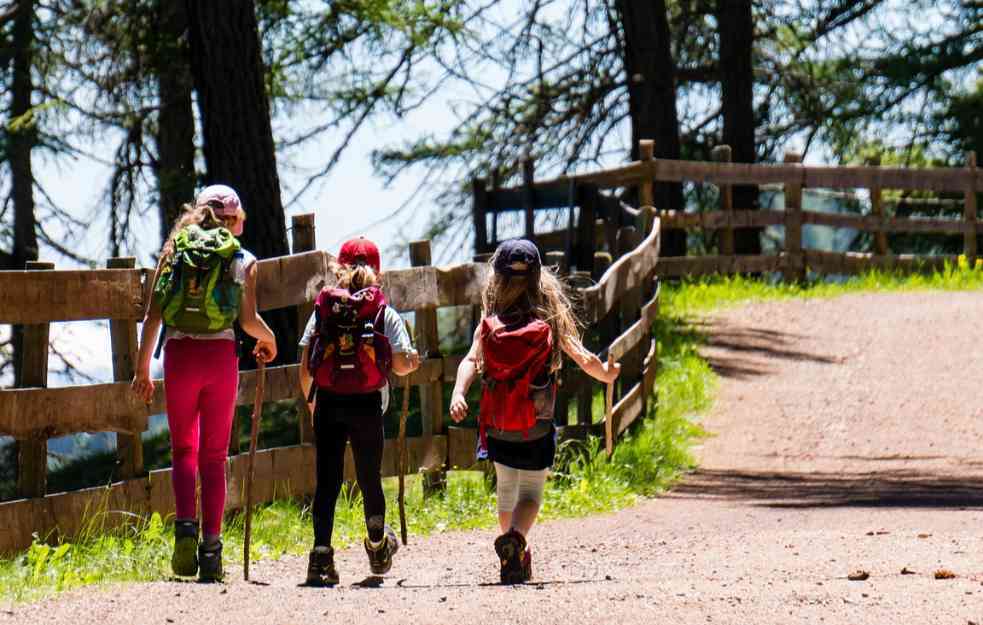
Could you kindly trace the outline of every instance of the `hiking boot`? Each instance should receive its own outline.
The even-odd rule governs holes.
[[[173,573],[178,576],[195,576],[198,572],[199,564],[197,555],[198,541],[198,524],[194,521],[176,521],[175,526],[175,539],[171,562]]]
[[[531,549],[527,547],[523,555],[522,565],[523,577],[523,582],[529,582],[532,578],[531,551]]]
[[[525,568],[527,551],[525,538],[514,528],[496,538],[494,546],[501,562],[500,577],[502,584],[521,584],[528,579]],[[531,577],[531,554],[528,561],[529,575]]]
[[[220,540],[213,545],[206,546],[203,542],[198,548],[198,563],[199,565],[198,578],[200,582],[219,582],[223,580],[224,576],[222,561],[222,544]]]
[[[382,575],[388,572],[392,565],[392,558],[398,550],[399,546],[398,540],[392,528],[387,525],[384,528],[384,535],[382,543],[377,547],[373,548],[368,538],[365,539],[364,544],[369,559],[371,572],[377,575]]]
[[[306,580],[306,584],[310,586],[332,586],[339,583],[339,576],[336,570],[333,557],[334,553],[332,547],[316,546],[310,553]]]

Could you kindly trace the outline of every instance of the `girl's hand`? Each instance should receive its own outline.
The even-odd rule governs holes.
[[[609,384],[613,382],[619,377],[621,369],[621,364],[617,362],[614,363],[602,362],[602,369],[606,384]]]
[[[277,348],[276,343],[260,339],[258,340],[254,349],[253,354],[256,360],[264,363],[268,363],[275,359],[277,354]]]
[[[451,399],[450,410],[450,415],[454,422],[459,423],[465,419],[468,415],[468,404],[463,394],[459,392],[454,392]]]
[[[141,370],[136,373],[131,383],[131,390],[142,400],[147,404],[151,402],[155,390],[155,386],[149,375],[149,370]]]

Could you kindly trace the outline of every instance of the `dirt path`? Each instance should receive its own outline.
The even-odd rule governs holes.
[[[760,304],[721,314],[708,323],[714,340],[705,352],[721,375],[718,403],[704,423],[715,435],[700,448],[702,468],[668,495],[617,514],[545,524],[534,533],[536,583],[516,588],[498,587],[490,532],[455,532],[417,541],[400,553],[392,574],[376,589],[350,585],[368,571],[359,549],[340,554],[343,585],[335,590],[299,588],[306,562],[296,559],[259,563],[253,575],[263,585],[245,585],[236,573],[226,586],[162,583],[91,589],[0,613],[0,623],[216,623],[242,625],[265,623],[464,623],[475,624],[564,623],[897,623],[983,623],[983,293],[849,296],[835,300]],[[870,572],[868,581],[848,581],[845,576],[858,568]],[[936,580],[932,574],[943,567],[957,574],[954,579]]]

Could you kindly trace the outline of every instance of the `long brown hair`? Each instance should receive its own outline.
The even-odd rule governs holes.
[[[579,325],[573,313],[573,305],[565,287],[553,269],[549,267],[542,267],[538,276],[505,276],[494,271],[496,253],[489,261],[490,276],[482,294],[483,315],[528,314],[547,323],[550,327],[554,338],[554,348],[550,365],[550,371],[557,371],[562,365],[561,348],[565,345],[574,350],[582,350]]]
[[[224,227],[225,223],[216,216],[211,208],[207,206],[197,207],[190,204],[184,204],[182,207],[182,212],[176,221],[168,237],[161,250],[161,259],[170,258],[174,252],[174,242],[178,232],[190,225],[198,225],[205,229],[210,229],[218,227]]]

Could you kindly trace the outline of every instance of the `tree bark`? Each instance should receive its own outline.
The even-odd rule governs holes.
[[[733,163],[754,163],[756,158],[755,131],[756,127],[753,103],[753,86],[754,82],[752,62],[753,36],[752,0],[717,0],[716,14],[719,34],[719,57],[721,80],[723,125],[723,143],[731,147]],[[760,229],[740,229],[735,231],[735,253],[740,254],[761,254]],[[753,185],[733,186],[733,204],[736,210],[758,209],[758,187]]]
[[[9,159],[11,171],[11,193],[14,210],[14,234],[13,249],[10,258],[10,269],[24,269],[27,261],[38,259],[38,247],[33,189],[34,182],[31,159],[31,154],[37,140],[36,126],[33,120],[28,122],[26,116],[32,108],[33,83],[31,74],[35,43],[33,25],[35,9],[33,0],[19,0],[14,20],[12,41],[14,49],[10,117],[17,122],[14,130],[9,131]],[[23,327],[13,326],[12,337],[15,385],[21,384],[21,357],[23,342]]]
[[[237,190],[248,216],[241,242],[260,259],[289,254],[284,214],[276,165],[268,97],[266,92],[254,0],[224,0],[220,2],[203,2],[186,0],[190,35],[191,65],[203,131],[203,145],[208,182],[227,184]],[[289,360],[296,351],[296,315],[286,309],[264,315],[278,337],[279,359]]]
[[[655,158],[679,159],[680,155],[679,123],[676,105],[675,68],[670,45],[671,41],[665,0],[656,0],[649,2],[637,2],[630,0],[616,0],[616,7],[621,17],[624,45],[623,54],[629,88],[629,104],[632,132],[632,158],[638,159],[639,140],[655,139]],[[654,187],[655,206],[661,210],[680,210],[684,208],[682,186],[678,183],[656,183]],[[661,255],[674,256],[686,254],[686,236],[683,230],[669,230],[663,235]]]
[[[191,74],[189,48],[187,40],[188,17],[184,3],[170,0],[158,0],[158,21],[160,32],[156,54],[156,67],[160,104],[159,120],[156,140],[158,157],[155,166],[158,187],[161,241],[165,241],[184,204],[192,200],[195,186],[195,173],[194,164],[195,146],[194,142],[195,124],[192,105],[193,78]]]

